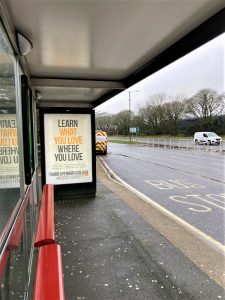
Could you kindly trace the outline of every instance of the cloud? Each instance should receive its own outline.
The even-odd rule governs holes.
[[[183,94],[189,97],[191,96],[199,90],[203,88],[211,88],[215,89],[219,92],[225,92],[225,34],[223,34],[209,42],[164,68],[129,88],[129,90],[139,90],[139,93],[131,93],[131,109],[136,110],[146,103],[151,94],[158,93],[164,93],[172,95]],[[129,104],[128,95],[127,91],[124,91],[96,108],[97,111],[112,113],[117,113],[122,110],[127,109]]]

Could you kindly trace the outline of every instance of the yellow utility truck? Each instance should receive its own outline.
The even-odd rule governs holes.
[[[96,140],[96,153],[99,154],[107,154],[107,133],[101,130],[96,130],[95,134]]]

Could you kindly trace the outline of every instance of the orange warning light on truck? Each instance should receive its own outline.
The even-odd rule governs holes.
[[[101,154],[107,154],[107,133],[101,130],[97,130],[95,133],[96,141],[96,153]]]

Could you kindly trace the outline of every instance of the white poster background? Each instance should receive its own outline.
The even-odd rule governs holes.
[[[58,185],[61,184],[83,183],[92,182],[93,178],[92,169],[92,155],[91,132],[91,114],[44,114],[45,153],[46,183]]]
[[[16,119],[16,114],[1,114],[0,117],[0,189],[9,188],[16,188],[20,187],[19,167],[18,146],[17,126]]]

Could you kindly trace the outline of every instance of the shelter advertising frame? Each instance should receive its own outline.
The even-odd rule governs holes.
[[[94,110],[90,109],[72,108],[60,108],[40,108],[40,130],[41,152],[42,185],[47,184],[54,184],[55,198],[58,199],[72,198],[79,195],[94,194],[96,193],[96,165],[95,142],[95,117]]]
[[[31,184],[33,174],[35,169],[34,148],[34,142],[33,138],[34,134],[33,121],[33,117],[32,96],[32,91],[30,87],[29,86],[28,79],[26,75],[22,75],[21,78],[22,107],[23,129],[23,136],[24,158],[25,179],[25,183],[28,185]]]

